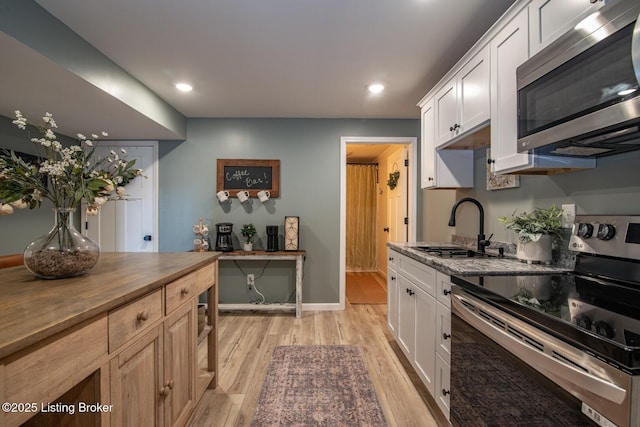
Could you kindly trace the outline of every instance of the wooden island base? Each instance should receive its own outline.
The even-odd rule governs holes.
[[[217,261],[218,253],[204,253],[103,253],[96,267],[86,276],[51,281],[36,279],[23,267],[4,268],[0,283],[0,346],[0,400],[6,404],[0,414],[0,425],[10,427],[22,425],[33,426],[55,425],[76,426],[183,426],[206,389],[217,387]]]

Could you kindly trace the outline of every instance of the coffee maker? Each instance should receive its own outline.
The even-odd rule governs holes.
[[[278,251],[278,225],[270,225],[266,227],[267,239],[267,247],[266,252],[273,252]]]
[[[216,233],[217,231],[215,250],[217,251],[228,252],[233,251],[232,234],[233,223],[216,223]]]

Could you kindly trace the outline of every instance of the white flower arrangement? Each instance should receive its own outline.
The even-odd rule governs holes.
[[[99,139],[99,135],[93,134],[88,138],[81,133],[77,133],[78,145],[64,146],[58,141],[54,130],[58,127],[51,113],[46,113],[43,118],[44,124],[41,128],[42,137],[29,140],[37,147],[38,154],[35,162],[28,162],[11,150],[1,149],[0,154],[0,214],[12,214],[14,208],[18,209],[39,207],[43,199],[51,200],[55,208],[76,208],[83,199],[88,203],[87,214],[96,214],[101,206],[107,201],[107,197],[115,191],[117,195],[124,195],[124,186],[137,177],[142,175],[142,170],[134,168],[135,160],[127,161],[124,148],[119,154],[112,150],[108,157],[102,158],[95,156],[95,141]],[[16,109],[16,118],[13,122],[19,129],[26,130],[27,118]],[[106,132],[102,132],[103,137],[109,136]]]

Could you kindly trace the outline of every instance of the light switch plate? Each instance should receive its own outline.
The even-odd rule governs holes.
[[[562,227],[566,229],[572,228],[573,224],[575,220],[576,212],[576,208],[575,204],[564,204],[560,207],[562,207]]]

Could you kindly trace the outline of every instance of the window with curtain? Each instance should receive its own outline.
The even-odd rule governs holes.
[[[346,269],[353,271],[375,271],[376,267],[375,241],[376,211],[377,199],[376,195],[377,175],[377,165],[369,165],[347,164],[346,188]]]

